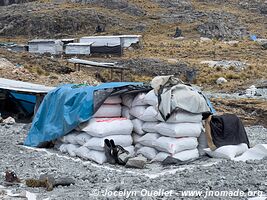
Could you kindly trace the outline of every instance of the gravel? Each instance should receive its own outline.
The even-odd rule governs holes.
[[[159,195],[141,196],[141,193],[132,193],[128,199],[192,199],[192,197],[182,198],[180,191],[192,190],[207,191],[222,191],[229,190],[233,191],[237,190],[246,192],[259,190],[263,192],[267,192],[267,160],[243,162],[236,162],[210,158],[206,160],[200,160],[188,165],[178,166],[170,166],[164,167],[159,164],[148,164],[145,169],[129,169],[119,166],[114,166],[107,164],[101,166],[89,161],[83,161],[79,159],[75,159],[54,150],[27,148],[17,144],[24,141],[30,125],[21,124],[7,125],[2,124],[0,127],[0,172],[4,172],[8,168],[14,170],[21,179],[36,178],[45,173],[52,174],[56,177],[68,176],[75,180],[75,185],[64,187],[59,186],[49,193],[43,188],[29,188],[23,184],[9,187],[13,192],[29,191],[38,195],[37,200],[51,199],[63,200],[82,199],[126,199],[126,197],[109,196],[105,196],[105,191],[143,191],[142,195],[147,191],[160,191],[158,190],[172,191],[171,196],[163,195]],[[251,144],[267,143],[267,129],[261,126],[251,126],[246,128]],[[204,193],[201,197],[193,197],[199,199],[215,199],[215,197],[205,197]],[[245,199],[240,197],[229,198],[226,199]],[[0,178],[0,185],[3,185],[3,178]],[[95,192],[101,192],[100,196],[96,196]],[[216,199],[225,199],[225,197],[216,197]]]

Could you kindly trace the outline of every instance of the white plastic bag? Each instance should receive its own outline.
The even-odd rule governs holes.
[[[146,134],[138,139],[138,142],[143,145],[145,146],[152,147],[153,147],[153,145],[154,141],[160,137],[161,136],[157,133],[146,133]]]
[[[122,106],[122,117],[126,118],[131,120],[135,118],[131,115],[130,114],[130,109],[126,106]]]
[[[63,153],[67,153],[67,145],[69,144],[61,144],[58,149],[59,149],[59,151]]]
[[[157,132],[156,125],[159,123],[157,122],[144,122],[144,123],[142,127],[143,131],[148,132],[153,132],[153,133]]]
[[[247,144],[243,143],[242,144],[236,145],[228,145],[220,147],[213,151],[208,148],[203,150],[210,156],[216,158],[220,158],[233,159],[237,156],[243,154],[246,150],[247,152],[248,148]]]
[[[168,156],[172,156],[170,155],[172,154],[164,152],[160,152],[154,157],[155,158],[150,161],[153,162],[161,162],[167,158]]]
[[[197,138],[193,137],[176,138],[166,137],[160,137],[155,141],[153,145],[157,150],[162,151],[173,154],[186,150],[195,149],[197,146],[198,145]]]
[[[205,155],[206,154],[204,150],[204,149],[208,148],[207,137],[206,138],[206,134],[202,129],[202,131],[199,137],[198,138],[198,147],[197,147],[199,151],[200,156],[201,155]]]
[[[78,144],[78,142],[76,140],[76,136],[77,136],[79,132],[75,131],[73,131],[64,136],[60,138],[60,141],[64,142],[63,143]]]
[[[122,103],[122,101],[121,97],[117,95],[118,96],[111,96],[106,99],[103,104],[118,104]]]
[[[81,145],[67,144],[66,147],[67,151],[70,156],[75,157],[76,155],[75,150],[76,152],[76,148],[77,150],[80,146]]]
[[[135,151],[136,151],[142,148],[143,147],[145,147],[139,143],[138,142],[135,146]]]
[[[132,102],[132,107],[137,106],[141,106],[146,105],[146,104],[144,99],[146,94],[144,93],[138,93],[135,97],[133,101]]]
[[[151,160],[157,155],[157,150],[153,148],[149,147],[144,147],[140,148],[137,152],[137,154],[141,154],[148,159]]]
[[[182,161],[187,161],[193,159],[195,159],[199,157],[199,153],[197,149],[191,149],[193,150],[188,150],[182,151],[171,156]]]
[[[133,143],[134,145],[138,143],[138,139],[142,137],[142,136],[134,132],[132,134]]]
[[[259,144],[255,146],[254,147],[249,149],[242,154],[241,156],[236,156],[238,157],[234,158],[235,161],[239,161],[254,160],[260,160],[266,157],[267,157],[267,144]]]
[[[147,122],[156,122],[158,121],[158,117],[159,113],[153,106],[148,106],[150,107],[147,107],[143,114],[138,117],[140,119]]]
[[[168,123],[162,122],[157,125],[156,126],[157,132],[163,135],[171,137],[199,137],[200,134],[203,126],[202,127],[202,123]]]
[[[122,109],[120,104],[105,104],[101,105],[99,109],[97,111],[93,116],[93,117],[98,118],[108,118],[121,117],[121,115]]]
[[[93,118],[87,123],[79,125],[80,129],[83,131],[88,133],[89,135],[97,137],[104,137],[110,135],[130,135],[133,129],[133,125],[131,121],[131,120],[124,118]]]
[[[133,131],[138,134],[141,135],[145,134],[145,133],[142,128],[144,122],[138,119],[133,119],[132,121],[133,127]]]
[[[88,155],[88,159],[89,159],[99,164],[102,164],[106,162],[107,160],[106,156],[105,155],[104,151],[100,151],[90,150]]]
[[[202,114],[194,114],[189,112],[183,111],[176,111],[172,114],[171,115],[166,122],[169,123],[200,123],[202,120]],[[165,121],[160,117],[159,116],[158,120],[163,121]]]
[[[109,140],[113,139],[115,144],[117,145],[121,145],[123,147],[131,146],[133,141],[131,135],[110,135],[112,136],[107,136],[102,138],[96,137],[92,137],[89,141],[84,144],[84,146],[88,147],[90,149],[101,151],[105,150],[104,149],[104,141],[105,139],[109,139]]]
[[[153,106],[157,106],[158,104],[158,98],[155,94],[154,90],[152,90],[146,94],[144,98],[144,102],[149,105]]]
[[[133,156],[135,153],[135,151],[134,148],[135,150],[134,146],[130,145],[132,146],[129,146],[123,148],[129,152],[128,156]]]
[[[75,137],[76,142],[80,145],[84,145],[88,140],[92,138],[93,137],[88,134],[89,133],[83,132],[79,133],[81,134],[77,134],[76,139]]]
[[[140,119],[140,118],[144,113],[147,107],[148,106],[135,106],[131,108],[130,111],[130,115],[134,116],[135,117]]]
[[[124,94],[126,95],[122,95],[122,103],[123,105],[128,107],[129,108],[133,107],[132,106],[132,103],[134,99],[134,95],[132,94]]]
[[[76,157],[77,156],[81,158],[86,159],[86,160],[89,159],[89,154],[90,150],[86,147],[84,146],[82,146],[78,148],[75,150]]]

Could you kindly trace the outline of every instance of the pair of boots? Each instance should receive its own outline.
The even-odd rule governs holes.
[[[105,139],[104,142],[104,148],[105,154],[107,158],[107,162],[110,164],[116,164],[116,163],[120,165],[125,165],[127,161],[127,159],[125,158],[126,157],[121,155],[125,154],[129,155],[129,152],[123,148],[123,147],[119,145],[115,145],[115,144],[114,140],[110,139],[112,140]]]

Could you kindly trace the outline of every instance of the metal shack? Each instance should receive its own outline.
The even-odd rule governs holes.
[[[63,43],[61,40],[49,39],[35,39],[28,42],[29,50],[30,53],[37,53],[41,54],[46,53],[55,54],[59,54],[63,53]]]
[[[142,36],[140,35],[120,35],[119,37],[121,38],[122,46],[125,48],[129,47],[133,44],[135,44],[140,43]]]
[[[74,55],[78,54],[83,55],[90,55],[91,51],[91,47],[92,43],[68,43],[70,44],[66,44],[65,49],[65,54],[70,54]]]
[[[140,40],[142,36],[140,35],[116,35],[112,36],[89,36],[80,38],[80,43],[90,42],[94,43],[92,44],[93,48],[95,46],[116,46],[120,45],[124,48],[131,46],[132,44],[140,42]]]

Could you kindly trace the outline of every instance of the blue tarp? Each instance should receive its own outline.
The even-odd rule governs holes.
[[[24,144],[28,146],[36,147],[45,142],[54,140],[68,133],[77,127],[79,124],[88,120],[92,117],[94,108],[93,101],[94,103],[94,91],[106,89],[111,88],[116,88],[131,85],[142,85],[142,83],[126,82],[114,82],[110,83],[106,83],[96,86],[92,86],[72,87],[76,85],[70,84],[64,85],[57,88],[51,91],[46,95],[35,116],[30,130]]]
[[[15,99],[19,101],[22,107],[30,114],[32,114],[34,112],[34,108],[36,101],[36,96],[34,95],[27,94],[14,92],[10,92],[10,93]]]

